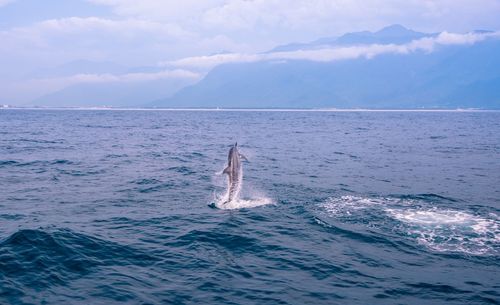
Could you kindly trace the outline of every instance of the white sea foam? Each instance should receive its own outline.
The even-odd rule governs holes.
[[[321,205],[326,211],[326,212],[332,216],[347,216],[352,215],[357,212],[361,210],[372,209],[376,207],[391,205],[402,204],[408,205],[412,201],[403,201],[399,199],[391,198],[381,198],[373,197],[371,198],[355,196],[348,195],[344,196],[331,198],[325,202]]]
[[[217,201],[215,202],[215,206],[220,209],[225,209],[229,210],[233,209],[252,208],[260,206],[267,205],[273,203],[272,199],[265,197],[261,197],[263,198],[240,199],[234,200],[229,202],[221,201]]]
[[[399,233],[434,251],[445,252],[458,252],[473,255],[496,255],[500,250],[500,220],[497,214],[491,213],[487,215],[477,215],[468,211],[452,209],[445,209],[434,206],[435,204],[426,200],[373,197],[343,196],[335,198],[331,198],[321,205],[324,210],[329,216],[356,222],[373,225],[373,222],[381,221],[377,227],[383,230],[391,230]],[[385,219],[379,219],[381,215]]]
[[[214,194],[214,206],[220,209],[233,209],[252,208],[260,206],[267,205],[273,203],[273,200],[261,192],[256,191],[252,189],[250,193],[247,189],[247,194],[249,194],[249,197],[241,198],[238,197],[231,201],[228,200],[229,195],[227,191],[223,194]]]
[[[432,226],[448,226],[465,225],[474,223],[479,219],[474,216],[463,211],[449,210],[442,210],[435,208],[427,209],[429,210],[415,209],[401,210],[388,208],[386,210],[391,216],[400,221],[414,224]]]
[[[264,192],[258,190],[250,185],[245,187],[244,196],[240,198],[240,193],[242,190],[243,183],[242,179],[242,175],[240,178],[240,182],[236,191],[233,195],[235,195],[234,199],[228,202],[229,196],[229,186],[227,186],[226,191],[220,194],[214,193],[213,204],[216,208],[230,210],[234,209],[251,208],[257,207],[265,205],[272,204],[273,200],[267,196]],[[223,184],[221,177],[223,177],[222,172],[216,174],[218,178],[213,181],[220,186]]]
[[[500,246],[500,226],[498,220],[475,215],[463,211],[439,209],[434,207],[429,209],[411,209],[405,210],[391,209],[387,209],[387,213],[392,217],[402,223],[401,230],[406,233],[409,237],[415,238],[417,242],[435,251],[450,252],[461,252],[474,255],[495,254],[498,250]]]

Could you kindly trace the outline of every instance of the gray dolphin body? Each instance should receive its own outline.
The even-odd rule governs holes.
[[[238,199],[239,193],[241,189],[242,180],[243,176],[241,158],[248,161],[246,157],[239,153],[236,142],[235,145],[229,150],[228,159],[228,166],[224,169],[223,173],[228,175],[228,198],[224,204],[232,201]]]

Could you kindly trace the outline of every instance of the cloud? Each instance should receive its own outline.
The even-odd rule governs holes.
[[[16,73],[16,70],[21,70],[36,69],[44,66],[59,65],[65,62],[82,59],[97,61],[115,61],[127,66],[136,65],[148,65],[166,57],[184,54],[195,55],[186,51],[187,46],[191,45],[196,35],[183,29],[177,25],[137,19],[115,19],[95,17],[69,17],[67,18],[51,19],[25,26],[0,31],[0,64],[4,67],[11,66],[9,74]],[[0,76],[6,72],[0,72]]]
[[[143,0],[139,1],[133,0],[87,0],[90,2],[96,4],[105,5],[111,7],[117,15],[124,16],[131,16],[144,19],[160,21],[170,21],[183,19],[188,16],[193,17],[201,14],[208,9],[222,5],[227,1],[223,0],[205,0],[201,1],[197,0],[185,0],[181,1],[173,0],[164,0],[160,1],[154,0]]]
[[[82,74],[71,77],[71,81],[80,82],[138,82],[151,81],[163,79],[191,79],[198,80],[201,76],[200,74],[186,70],[178,69],[176,70],[164,70],[159,72],[149,73],[131,73],[119,75],[105,74]]]
[[[31,82],[43,84],[43,83],[58,84],[63,87],[66,86],[81,83],[103,83],[126,82],[142,82],[166,79],[184,79],[199,80],[202,76],[198,73],[181,69],[177,69],[173,70],[166,70],[150,73],[130,73],[117,75],[111,74],[78,74],[67,77],[35,79]]]
[[[308,41],[322,37],[330,37],[353,31],[369,30],[373,31],[391,24],[402,24],[416,30],[428,32],[439,32],[444,31],[465,32],[477,29],[500,29],[500,1],[496,0],[381,0],[209,0],[186,0],[182,1],[168,0],[159,1],[155,0],[87,0],[94,4],[109,6],[117,16],[173,23],[194,34],[190,47],[185,47],[184,51],[203,50],[206,54],[228,49],[234,52],[262,52],[278,45],[298,41]],[[215,44],[201,46],[201,41],[224,35],[228,39],[222,48]],[[200,52],[192,55],[204,55]]]
[[[172,61],[161,62],[159,66],[169,66],[190,68],[195,69],[199,68],[204,69],[209,69],[221,64],[230,63],[255,62],[268,59],[266,55],[258,54],[247,54],[231,53],[229,54],[218,54],[207,56],[202,56],[190,57]]]
[[[0,7],[4,6],[10,3],[16,1],[14,0],[0,0]]]
[[[117,75],[113,74],[77,74],[66,77],[44,78],[7,82],[0,82],[1,95],[0,96],[0,103],[14,104],[25,103],[38,97],[53,92],[58,91],[69,86],[79,84],[116,83],[135,83],[159,80],[182,80],[191,83],[200,80],[203,74],[181,69],[174,69],[172,70],[165,70],[149,73],[130,73]]]
[[[223,51],[246,53],[262,52],[277,45],[297,41],[309,41],[324,36],[331,36],[358,30],[374,30],[393,23],[401,23],[418,30],[429,30],[443,29],[457,31],[479,28],[500,28],[500,0],[410,0],[406,1],[392,0],[225,0],[185,0],[181,1],[167,0],[85,0],[88,6],[96,5],[110,7],[111,15],[96,17],[62,17],[25,25],[0,32],[0,57],[18,61],[20,65],[31,60],[31,65],[43,66],[43,63],[58,64],[76,59],[103,60],[116,60],[123,64],[147,65],[160,60],[208,54]]]
[[[188,37],[192,34],[175,25],[143,20],[131,19],[117,20],[95,17],[70,17],[68,18],[52,19],[39,22],[27,27],[20,27],[5,31],[0,32],[1,36],[20,37],[45,36],[54,35],[68,35],[83,34],[86,32],[99,32],[100,34],[107,33],[124,37],[133,37],[142,35],[145,33],[155,34],[157,38],[161,39],[166,37],[171,38],[181,38]]]
[[[382,54],[408,54],[421,51],[426,52],[433,52],[438,46],[455,45],[463,45],[472,44],[490,38],[496,38],[500,37],[500,32],[486,33],[474,33],[460,34],[443,32],[434,37],[427,37],[399,45],[395,44],[381,44],[361,45],[345,47],[337,47],[309,50],[301,50],[285,52],[278,52],[255,54],[241,54],[237,53],[225,54],[219,54],[208,56],[189,57],[173,61],[160,62],[160,66],[181,67],[191,69],[209,69],[222,64],[267,61],[302,60],[321,62],[327,62],[360,58],[365,58],[369,59]]]
[[[140,18],[159,21],[176,22],[192,28],[221,30],[226,34],[231,32],[250,31],[253,35],[279,33],[287,37],[308,33],[316,36],[324,34],[334,35],[353,30],[372,30],[393,23],[402,23],[418,29],[435,31],[439,30],[466,31],[483,26],[498,28],[500,24],[498,17],[500,13],[500,2],[496,0],[410,0],[406,1],[396,0],[230,0],[186,0],[182,1],[168,0],[161,1],[153,0],[87,0],[93,3],[111,7],[115,13],[121,16]],[[284,29],[295,30],[295,33],[282,32]]]

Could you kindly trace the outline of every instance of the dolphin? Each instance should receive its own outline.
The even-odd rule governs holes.
[[[229,150],[228,159],[228,163],[227,167],[223,171],[223,173],[228,175],[228,195],[227,200],[223,203],[225,204],[234,200],[237,200],[240,192],[241,188],[243,173],[242,168],[241,159],[248,160],[244,155],[240,154],[238,150],[237,143],[235,143],[233,147]]]

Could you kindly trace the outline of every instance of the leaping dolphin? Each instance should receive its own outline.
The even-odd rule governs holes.
[[[244,155],[240,154],[237,147],[237,143],[235,143],[233,147],[229,150],[228,159],[228,163],[227,167],[223,171],[223,173],[228,175],[228,191],[227,200],[223,203],[225,204],[234,200],[237,200],[241,189],[242,179],[243,173],[242,168],[241,159],[248,160]]]

